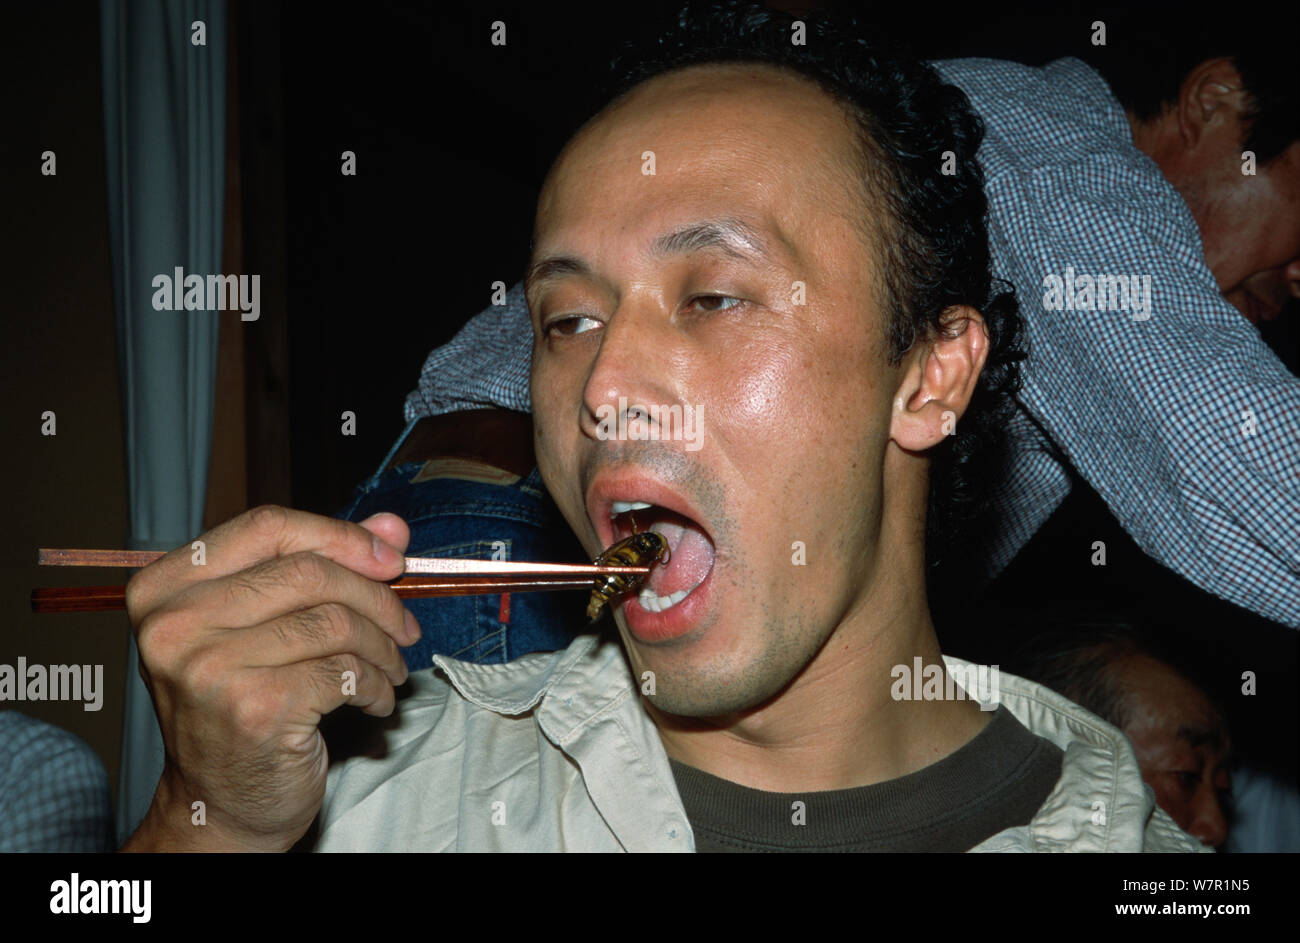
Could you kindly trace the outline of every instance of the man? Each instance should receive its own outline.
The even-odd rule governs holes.
[[[942,657],[926,605],[926,505],[966,495],[952,489],[1015,384],[1017,314],[989,277],[977,121],[928,67],[811,23],[821,55],[793,52],[786,23],[767,15],[731,13],[659,39],[653,56],[625,73],[627,89],[568,142],[540,196],[528,290],[536,337],[532,382],[537,463],[559,509],[590,554],[637,530],[661,533],[671,552],[639,595],[617,600],[618,640],[584,634],[564,651],[485,667],[437,656],[388,724],[367,724],[360,754],[327,773],[319,717],[345,702],[385,716],[406,673],[396,649],[420,633],[382,580],[397,575],[408,535],[401,520],[382,514],[355,525],[276,508],[257,509],[208,533],[203,575],[178,550],[135,575],[127,601],[168,748],[168,765],[148,817],[127,847],[285,849],[300,838],[320,808],[320,850],[1200,850],[1153,802],[1123,736],[1045,688]],[[692,408],[704,435],[692,442],[670,418]],[[206,801],[207,826],[190,825],[190,801]],[[958,154],[957,175],[938,174],[943,150]]]
[[[1300,291],[1300,105],[1287,41],[1253,22],[1180,20],[1138,35],[1163,37],[1139,51],[1113,23],[1105,79],[1077,59],[1061,59],[1041,69],[990,60],[954,60],[935,64],[945,79],[963,90],[988,130],[978,156],[986,174],[994,274],[1013,282],[1026,319],[1030,354],[1016,411],[1008,425],[1015,460],[994,499],[999,512],[964,558],[983,562],[986,578],[1001,571],[1069,494],[1072,471],[1089,483],[1144,552],[1206,591],[1277,622],[1300,625],[1300,383],[1246,323],[1275,317],[1287,297]],[[521,285],[504,305],[479,314],[451,343],[431,354],[405,409],[408,420],[486,406],[527,412],[530,327]],[[1187,27],[1206,33],[1188,43],[1178,30]]]
[[[1223,713],[1202,687],[1172,663],[1173,659],[1145,632],[1122,622],[1069,622],[1036,638],[1020,657],[1024,660],[1023,676],[1044,684],[1122,730],[1132,743],[1145,781],[1153,790],[1157,803],[1187,832],[1209,847],[1220,848],[1228,838],[1232,754],[1231,739]]]

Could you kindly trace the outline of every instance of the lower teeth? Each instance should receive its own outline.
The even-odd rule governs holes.
[[[653,612],[660,612],[675,605],[684,599],[695,587],[680,590],[667,596],[659,596],[649,589],[643,589],[639,595],[639,601],[643,608]]]

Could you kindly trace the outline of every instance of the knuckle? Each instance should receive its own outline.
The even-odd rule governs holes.
[[[284,578],[277,575],[274,565],[276,561],[272,560],[256,564],[228,576],[224,582],[229,606],[237,606],[243,597],[264,597],[276,586],[285,582]]]
[[[253,508],[245,512],[246,523],[250,529],[263,536],[272,537],[278,535],[289,525],[289,514],[288,509],[282,506],[271,504],[264,504]]]
[[[272,697],[260,692],[231,688],[225,701],[225,711],[235,729],[244,734],[260,733],[273,725],[278,709]]]
[[[149,571],[149,567],[145,567],[133,574],[126,585],[125,590],[125,604],[129,619],[134,624],[142,612],[147,608],[150,594],[147,585],[152,575]]]
[[[351,610],[344,604],[336,602],[329,602],[316,607],[320,617],[332,637],[348,640],[355,636],[355,624]]]
[[[357,680],[358,688],[364,681],[366,674],[362,660],[358,657],[350,653],[343,653],[321,661],[321,678],[332,688],[337,688],[346,672],[352,672]]]
[[[292,641],[292,636],[297,636],[312,642],[320,642],[328,636],[330,627],[328,615],[320,610],[324,607],[315,607],[295,612],[286,620],[277,623],[277,627],[282,631],[284,642]]]
[[[369,553],[373,534],[354,522],[336,518],[323,518],[324,523],[330,543],[343,547],[350,547],[355,544],[364,544],[365,551]]]
[[[136,630],[137,644],[141,661],[148,664],[151,670],[163,669],[179,655],[186,632],[180,614],[172,611],[159,609],[150,613],[142,619]]]
[[[187,689],[196,692],[209,692],[219,690],[226,685],[230,676],[227,661],[216,647],[205,647],[191,654],[185,661],[181,674],[184,685]]]
[[[321,643],[333,640],[346,631],[347,620],[345,607],[335,603],[327,603],[295,613],[296,628],[313,642]]]
[[[366,674],[363,659],[352,653],[343,653],[336,657],[339,665],[338,675],[346,671],[353,671],[359,680]]]
[[[371,583],[378,594],[377,603],[377,608],[383,624],[400,627],[404,625],[404,613],[405,607],[395,591],[384,583]]]
[[[311,552],[303,552],[286,557],[283,564],[287,569],[287,574],[290,580],[304,590],[314,594],[322,593],[328,586],[330,581],[329,571],[324,559]]]

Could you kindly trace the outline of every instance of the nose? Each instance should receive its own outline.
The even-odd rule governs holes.
[[[1300,297],[1300,256],[1298,256],[1284,267],[1284,278],[1287,283],[1292,297]]]
[[[670,401],[666,391],[670,366],[673,361],[671,328],[667,312],[655,297],[647,295],[625,296],[603,328],[600,346],[583,391],[583,432],[593,439],[638,438],[635,431],[628,435],[629,423],[648,421],[637,414],[657,403]]]
[[[1187,831],[1204,844],[1216,848],[1222,845],[1226,840],[1228,829],[1226,817],[1219,800],[1214,791],[1210,789],[1202,789],[1196,800],[1190,825]]]

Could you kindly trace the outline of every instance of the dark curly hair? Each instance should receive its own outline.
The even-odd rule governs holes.
[[[989,333],[989,354],[968,410],[953,435],[933,450],[927,520],[927,560],[932,569],[957,556],[988,516],[987,488],[1001,475],[1006,456],[1005,429],[1020,384],[1019,363],[1025,358],[1023,329],[1012,287],[991,277],[983,174],[975,156],[985,131],[962,90],[943,82],[931,66],[873,36],[868,38],[855,19],[830,16],[804,19],[753,3],[688,3],[672,26],[648,43],[633,41],[615,56],[606,100],[612,102],[649,78],[697,65],[741,62],[763,63],[788,69],[812,80],[847,110],[858,126],[862,176],[869,200],[889,207],[884,219],[863,222],[873,229],[884,283],[881,300],[888,312],[891,362],[897,364],[918,339],[945,330],[944,312],[952,306],[969,305],[982,313]],[[794,45],[795,25],[802,22],[805,44]],[[945,159],[953,172],[943,173]]]

